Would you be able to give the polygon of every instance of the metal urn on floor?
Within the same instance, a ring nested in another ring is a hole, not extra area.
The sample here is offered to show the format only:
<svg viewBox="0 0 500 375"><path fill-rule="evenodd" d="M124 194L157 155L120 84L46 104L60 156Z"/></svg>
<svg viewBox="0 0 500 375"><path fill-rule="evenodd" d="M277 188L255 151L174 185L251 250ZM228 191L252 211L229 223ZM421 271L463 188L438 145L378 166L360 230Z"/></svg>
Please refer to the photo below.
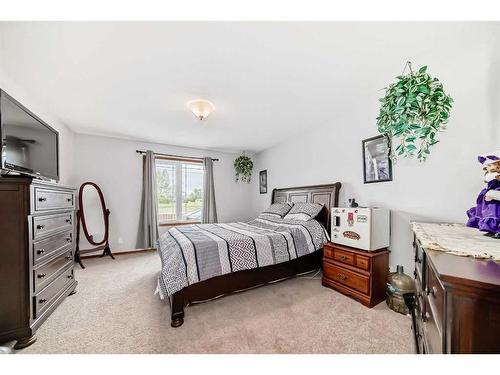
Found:
<svg viewBox="0 0 500 375"><path fill-rule="evenodd" d="M408 308L403 297L404 294L411 293L415 293L416 289L415 282L411 276L404 274L403 266L398 264L396 272L389 273L387 277L387 288L386 293L387 297L386 302L390 309L402 314L408 314L409 312Z"/></svg>

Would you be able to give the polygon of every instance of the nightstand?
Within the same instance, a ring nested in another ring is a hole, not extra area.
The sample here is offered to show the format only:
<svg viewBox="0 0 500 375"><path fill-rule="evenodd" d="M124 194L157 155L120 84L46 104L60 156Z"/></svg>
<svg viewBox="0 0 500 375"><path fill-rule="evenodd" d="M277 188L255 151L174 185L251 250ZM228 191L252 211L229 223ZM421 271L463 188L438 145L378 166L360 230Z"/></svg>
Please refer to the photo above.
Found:
<svg viewBox="0 0 500 375"><path fill-rule="evenodd" d="M386 296L385 290L386 283L386 279L389 269L388 256L389 252L386 248L371 252L360 250L345 246L332 243L325 243L323 251L323 272L322 285L336 290L357 300L367 307L372 307L385 300Z"/></svg>

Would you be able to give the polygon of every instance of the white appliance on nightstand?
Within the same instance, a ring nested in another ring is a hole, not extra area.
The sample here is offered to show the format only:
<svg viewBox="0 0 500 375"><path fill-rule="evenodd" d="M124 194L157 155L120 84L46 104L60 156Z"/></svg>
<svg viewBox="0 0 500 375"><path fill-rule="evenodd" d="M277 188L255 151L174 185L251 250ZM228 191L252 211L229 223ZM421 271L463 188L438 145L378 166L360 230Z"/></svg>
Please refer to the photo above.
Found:
<svg viewBox="0 0 500 375"><path fill-rule="evenodd" d="M390 213L389 209L377 208L358 207L352 208L343 208L331 207L331 242L369 251L374 251L379 249L388 247L390 243Z"/></svg>

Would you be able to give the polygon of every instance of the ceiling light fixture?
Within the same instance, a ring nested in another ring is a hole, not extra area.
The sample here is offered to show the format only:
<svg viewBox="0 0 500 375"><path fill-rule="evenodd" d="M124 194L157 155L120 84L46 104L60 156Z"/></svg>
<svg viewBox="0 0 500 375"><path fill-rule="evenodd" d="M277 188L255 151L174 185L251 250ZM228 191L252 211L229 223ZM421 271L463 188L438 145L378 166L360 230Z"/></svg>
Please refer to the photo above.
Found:
<svg viewBox="0 0 500 375"><path fill-rule="evenodd" d="M187 106L194 114L199 120L202 120L212 113L215 109L215 107L210 101L202 99L195 99L197 100L192 100L187 103Z"/></svg>

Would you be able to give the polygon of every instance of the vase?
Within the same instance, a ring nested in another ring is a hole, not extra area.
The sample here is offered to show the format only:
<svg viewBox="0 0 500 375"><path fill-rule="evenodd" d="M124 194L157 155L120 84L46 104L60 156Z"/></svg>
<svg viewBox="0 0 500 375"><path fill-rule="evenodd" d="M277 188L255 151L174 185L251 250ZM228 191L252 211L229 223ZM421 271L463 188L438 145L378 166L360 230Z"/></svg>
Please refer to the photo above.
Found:
<svg viewBox="0 0 500 375"><path fill-rule="evenodd" d="M414 279L405 273L402 265L397 265L397 269L396 272L389 273L386 280L386 296L387 294L386 303L392 310L402 314L408 314L409 312L404 300L403 295L407 293L415 293L416 289L415 283Z"/></svg>

